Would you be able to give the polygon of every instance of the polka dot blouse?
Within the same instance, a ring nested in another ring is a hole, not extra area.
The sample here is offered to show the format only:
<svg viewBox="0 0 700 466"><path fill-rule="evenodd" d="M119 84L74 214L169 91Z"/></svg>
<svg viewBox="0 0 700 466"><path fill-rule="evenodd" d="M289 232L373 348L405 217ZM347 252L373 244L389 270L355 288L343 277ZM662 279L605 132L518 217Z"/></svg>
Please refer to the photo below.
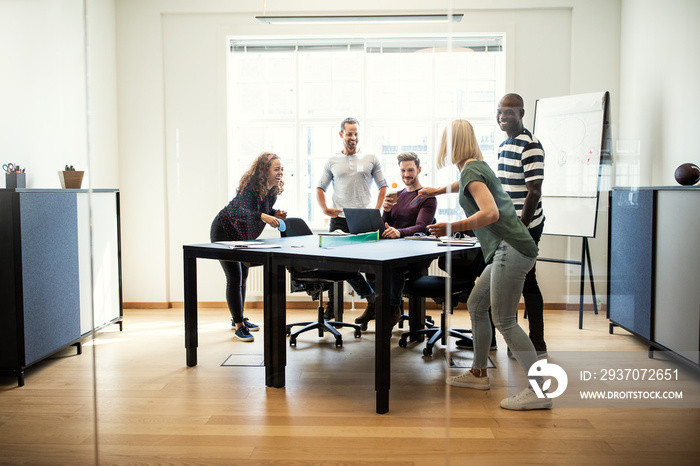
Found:
<svg viewBox="0 0 700 466"><path fill-rule="evenodd" d="M263 231L265 224L261 219L261 214L274 215L275 210L273 208L277 198L276 189L269 190L266 196L261 199L259 195L253 190L252 186L248 185L233 198L226 207L221 210L217 216L217 218L228 236L230 241L251 240L256 239Z"/></svg>

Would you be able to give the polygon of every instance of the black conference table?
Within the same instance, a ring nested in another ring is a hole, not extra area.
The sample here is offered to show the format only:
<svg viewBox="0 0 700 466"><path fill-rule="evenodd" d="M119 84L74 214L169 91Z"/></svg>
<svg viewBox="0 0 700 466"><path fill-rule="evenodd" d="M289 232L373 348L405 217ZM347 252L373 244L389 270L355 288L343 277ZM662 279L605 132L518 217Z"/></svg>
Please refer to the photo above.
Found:
<svg viewBox="0 0 700 466"><path fill-rule="evenodd" d="M383 414L389 411L390 370L390 344L391 336L389 294L390 275L393 268L444 256L451 250L455 257L462 257L477 246L467 247L460 246L452 247L440 246L438 242L401 239L383 239L379 241L350 244L328 248L320 248L318 235L279 238L265 238L257 241L281 246L267 249L235 248L215 243L184 245L184 307L186 362L188 366L195 366L197 362L198 330L197 303L197 259L229 260L263 265L264 295L263 321L265 382L266 386L280 388L285 386L286 346L286 267L320 268L347 271L358 271L374 275L377 299L376 304L375 377L376 403L376 413Z"/></svg>

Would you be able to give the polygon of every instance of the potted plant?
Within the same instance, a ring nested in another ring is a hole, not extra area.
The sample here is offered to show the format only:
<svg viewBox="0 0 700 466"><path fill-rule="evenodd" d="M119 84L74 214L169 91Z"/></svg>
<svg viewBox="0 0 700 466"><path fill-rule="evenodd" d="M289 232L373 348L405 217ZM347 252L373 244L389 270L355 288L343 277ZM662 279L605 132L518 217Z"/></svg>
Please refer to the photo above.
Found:
<svg viewBox="0 0 700 466"><path fill-rule="evenodd" d="M67 189L81 189L82 180L84 175L84 171L76 171L73 165L66 165L64 170L58 172L62 188Z"/></svg>

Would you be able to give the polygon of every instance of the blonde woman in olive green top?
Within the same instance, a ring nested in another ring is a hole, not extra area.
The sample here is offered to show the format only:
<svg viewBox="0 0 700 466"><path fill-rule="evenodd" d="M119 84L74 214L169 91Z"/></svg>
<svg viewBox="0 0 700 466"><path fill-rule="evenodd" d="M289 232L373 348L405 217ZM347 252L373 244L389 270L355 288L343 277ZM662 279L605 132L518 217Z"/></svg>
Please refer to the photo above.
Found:
<svg viewBox="0 0 700 466"><path fill-rule="evenodd" d="M447 158L451 157L450 162L458 167L461 173L459 184L459 202L468 218L450 224L452 231L473 230L479 240L487 265L475 284L467 303L471 318L474 343L474 361L471 369L461 375L447 378L447 383L454 386L485 390L490 388L487 372L488 355L492 334L488 311L491 306L493 322L502 335L526 374L538 358L530 339L517 322L516 313L526 275L535 263L538 251L536 244L517 215L510 197L503 189L496 175L484 161L471 125L467 120L456 120L444 131L438 155L438 167L447 165ZM518 410L541 409L551 408L551 399L539 398L532 388L528 387L517 395L504 399L501 403L501 408ZM441 236L446 234L448 223L439 223L427 226L432 235ZM422 190L420 195L433 195L445 192L447 188ZM536 380L541 385L543 381L541 377Z"/></svg>

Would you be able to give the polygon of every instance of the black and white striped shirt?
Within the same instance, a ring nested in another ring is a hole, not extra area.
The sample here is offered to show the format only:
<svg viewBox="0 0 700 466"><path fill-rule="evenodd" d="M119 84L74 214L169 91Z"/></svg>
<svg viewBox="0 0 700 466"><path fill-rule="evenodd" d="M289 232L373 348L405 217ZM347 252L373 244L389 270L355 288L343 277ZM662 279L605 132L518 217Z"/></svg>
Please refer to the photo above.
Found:
<svg viewBox="0 0 700 466"><path fill-rule="evenodd" d="M526 182L544 179L544 151L542 145L526 128L514 138L508 138L499 146L498 165L498 176L504 190L510 195L516 210L517 215L521 216L525 198L527 194ZM534 228L544 221L541 199L538 204L532 220L527 228Z"/></svg>

